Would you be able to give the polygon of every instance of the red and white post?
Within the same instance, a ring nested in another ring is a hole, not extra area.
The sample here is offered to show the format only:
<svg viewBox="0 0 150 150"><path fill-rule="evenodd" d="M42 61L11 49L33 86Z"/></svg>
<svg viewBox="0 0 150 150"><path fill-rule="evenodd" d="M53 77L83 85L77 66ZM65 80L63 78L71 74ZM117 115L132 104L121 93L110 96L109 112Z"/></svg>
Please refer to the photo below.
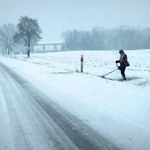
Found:
<svg viewBox="0 0 150 150"><path fill-rule="evenodd" d="M83 65L84 57L85 56L81 55L81 73L83 73Z"/></svg>

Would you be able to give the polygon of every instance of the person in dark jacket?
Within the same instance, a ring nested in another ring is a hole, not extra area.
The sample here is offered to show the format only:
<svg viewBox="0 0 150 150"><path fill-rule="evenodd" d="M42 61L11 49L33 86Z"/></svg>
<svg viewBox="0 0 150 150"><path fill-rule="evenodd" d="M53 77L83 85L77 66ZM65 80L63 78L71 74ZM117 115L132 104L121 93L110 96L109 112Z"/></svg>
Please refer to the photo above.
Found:
<svg viewBox="0 0 150 150"><path fill-rule="evenodd" d="M129 64L127 59L127 55L125 54L123 50L121 50L119 51L120 55L120 59L115 61L117 63L115 64L120 63L120 67L119 65L118 68L121 72L121 73L123 80L126 80L125 71L126 68Z"/></svg>

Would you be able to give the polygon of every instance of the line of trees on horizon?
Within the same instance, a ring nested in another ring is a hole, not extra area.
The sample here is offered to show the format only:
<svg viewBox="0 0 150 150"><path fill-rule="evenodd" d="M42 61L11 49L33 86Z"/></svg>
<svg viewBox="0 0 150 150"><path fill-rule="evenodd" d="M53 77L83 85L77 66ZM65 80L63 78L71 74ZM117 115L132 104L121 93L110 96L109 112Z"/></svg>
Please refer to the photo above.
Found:
<svg viewBox="0 0 150 150"><path fill-rule="evenodd" d="M144 28L124 26L120 26L120 27L112 29L94 28L90 31L76 30L71 30L65 31L63 32L62 37L64 40L62 50L103 50L124 49L128 50L139 49L150 49L150 28ZM40 35L42 32L38 23L36 19L34 19L30 18L26 16L24 17L20 17L18 24L16 26L10 23L2 25L0 28L0 51L4 54L8 48L13 49L13 48L20 49L27 53L27 56L30 57L31 47L32 45L36 45L42 37Z"/></svg>
<svg viewBox="0 0 150 150"><path fill-rule="evenodd" d="M133 50L136 49L150 49L150 28L142 28L144 29L133 27L125 26L121 26L119 27L114 29L110 29L94 28L90 31L72 30L67 31L63 32L62 36L64 40L64 49L73 50L104 50L123 49Z"/></svg>

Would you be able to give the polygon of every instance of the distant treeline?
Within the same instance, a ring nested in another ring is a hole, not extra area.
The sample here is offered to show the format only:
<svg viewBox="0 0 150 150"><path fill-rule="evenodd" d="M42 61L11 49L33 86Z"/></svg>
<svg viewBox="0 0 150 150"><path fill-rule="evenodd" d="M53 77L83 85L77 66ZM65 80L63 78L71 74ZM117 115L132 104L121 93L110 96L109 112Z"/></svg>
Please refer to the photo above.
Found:
<svg viewBox="0 0 150 150"><path fill-rule="evenodd" d="M99 28L95 28L90 31L84 31L74 30L66 31L62 34L64 41L64 49L79 50L96 50L115 49L149 49L150 47L150 28L143 28L145 29L131 27L127 26L121 26L121 27L113 29L107 29L109 30Z"/></svg>

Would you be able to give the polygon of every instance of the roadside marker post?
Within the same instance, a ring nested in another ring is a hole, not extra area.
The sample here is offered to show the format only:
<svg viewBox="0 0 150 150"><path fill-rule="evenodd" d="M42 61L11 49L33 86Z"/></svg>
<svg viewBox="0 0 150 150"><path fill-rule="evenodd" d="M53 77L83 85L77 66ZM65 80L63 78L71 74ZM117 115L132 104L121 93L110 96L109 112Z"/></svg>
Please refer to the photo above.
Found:
<svg viewBox="0 0 150 150"><path fill-rule="evenodd" d="M81 73L83 73L83 65L84 57L85 56L81 55Z"/></svg>

